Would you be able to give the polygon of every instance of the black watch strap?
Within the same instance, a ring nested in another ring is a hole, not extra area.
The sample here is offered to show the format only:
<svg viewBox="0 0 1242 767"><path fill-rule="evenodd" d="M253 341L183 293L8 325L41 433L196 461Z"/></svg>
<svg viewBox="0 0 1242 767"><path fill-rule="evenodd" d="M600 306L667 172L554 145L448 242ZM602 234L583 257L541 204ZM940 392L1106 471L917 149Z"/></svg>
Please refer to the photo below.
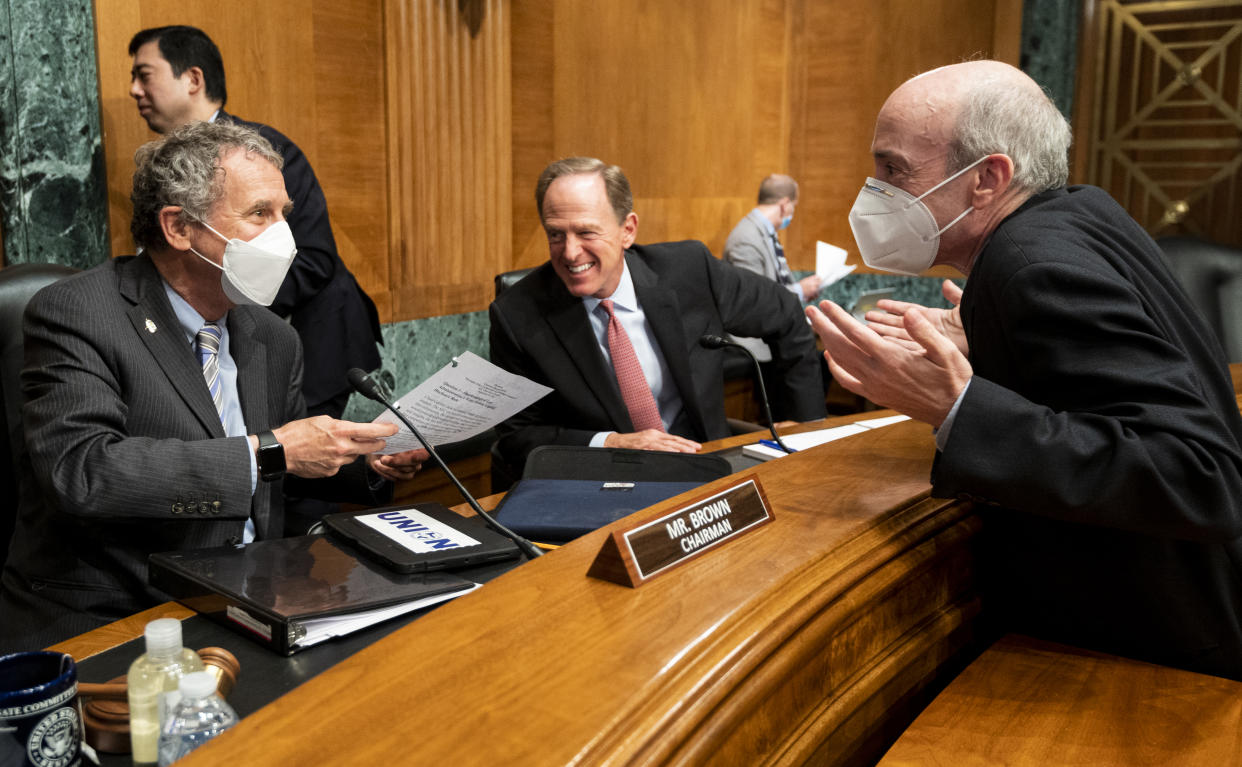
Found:
<svg viewBox="0 0 1242 767"><path fill-rule="evenodd" d="M272 431L265 431L257 434L259 446L256 454L258 471L260 478L265 481L274 481L282 478L286 470L286 464L283 446L277 440Z"/></svg>

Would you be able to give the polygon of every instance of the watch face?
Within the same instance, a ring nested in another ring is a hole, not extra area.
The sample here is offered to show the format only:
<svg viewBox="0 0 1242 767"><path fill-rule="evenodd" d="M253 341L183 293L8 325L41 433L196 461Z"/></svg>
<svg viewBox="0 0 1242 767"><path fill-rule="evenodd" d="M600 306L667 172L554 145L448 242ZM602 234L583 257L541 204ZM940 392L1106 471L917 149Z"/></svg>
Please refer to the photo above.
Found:
<svg viewBox="0 0 1242 767"><path fill-rule="evenodd" d="M285 472L286 466L283 446L274 440L270 433L264 433L260 438L261 443L257 455L257 463L261 477L265 480L279 479Z"/></svg>

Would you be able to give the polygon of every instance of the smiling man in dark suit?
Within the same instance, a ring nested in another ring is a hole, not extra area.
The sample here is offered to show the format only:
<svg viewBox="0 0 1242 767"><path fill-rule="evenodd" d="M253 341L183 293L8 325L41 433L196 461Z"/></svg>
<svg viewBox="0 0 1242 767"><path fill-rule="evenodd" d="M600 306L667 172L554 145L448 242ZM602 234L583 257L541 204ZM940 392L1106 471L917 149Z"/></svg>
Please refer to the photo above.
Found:
<svg viewBox="0 0 1242 767"><path fill-rule="evenodd" d="M537 183L536 200L550 248L550 261L501 295L490 307L492 361L506 369L554 388L553 393L499 426L501 454L518 469L531 449L544 444L584 445L695 452L702 441L728 436L723 399L722 353L699 346L702 335L731 332L768 341L781 385L774 402L776 419L810 420L824 416L822 382L812 336L793 294L774 283L716 260L702 243L692 241L636 246L638 224L628 181L620 169L593 158L571 158L548 165ZM755 306L769 306L771 311L755 312Z"/></svg>
<svg viewBox="0 0 1242 767"><path fill-rule="evenodd" d="M24 319L23 418L27 450L24 488L0 591L0 652L41 647L167 600L146 584L146 559L153 552L208 547L281 536L284 491L366 503L384 501L391 491L384 481L411 477L427 454L420 451L363 459L396 430L391 425L350 423L325 416L307 418L301 391L302 351L295 331L263 306L277 292L295 250L285 217L290 203L279 171L281 158L255 131L231 124L194 122L139 150L134 180L132 233L144 253L112 260L41 290L29 303Z"/></svg>

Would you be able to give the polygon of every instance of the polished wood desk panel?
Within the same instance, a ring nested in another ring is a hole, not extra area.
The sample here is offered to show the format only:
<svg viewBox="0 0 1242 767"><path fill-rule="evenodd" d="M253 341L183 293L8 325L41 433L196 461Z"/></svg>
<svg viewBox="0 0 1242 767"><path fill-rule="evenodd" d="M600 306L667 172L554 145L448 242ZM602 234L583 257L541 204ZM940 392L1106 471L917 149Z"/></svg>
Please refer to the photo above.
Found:
<svg viewBox="0 0 1242 767"><path fill-rule="evenodd" d="M928 475L934 450L928 426L906 422L773 461L756 469L773 507L775 522L634 590L584 575L611 527L595 532L499 578L399 630L249 716L235 729L191 755L186 764L498 764L515 765L845 763L875 760L926 701L918 696L971 641L977 606L970 545L978 525L967 504L928 499ZM630 518L653 516L679 503L675 498Z"/></svg>
<svg viewBox="0 0 1242 767"><path fill-rule="evenodd" d="M1053 765L1093 767L1195 767L1242 764L1242 683L1016 636L1006 636L992 646L954 680L917 719L879 763L879 767L979 766L1038 767Z"/></svg>

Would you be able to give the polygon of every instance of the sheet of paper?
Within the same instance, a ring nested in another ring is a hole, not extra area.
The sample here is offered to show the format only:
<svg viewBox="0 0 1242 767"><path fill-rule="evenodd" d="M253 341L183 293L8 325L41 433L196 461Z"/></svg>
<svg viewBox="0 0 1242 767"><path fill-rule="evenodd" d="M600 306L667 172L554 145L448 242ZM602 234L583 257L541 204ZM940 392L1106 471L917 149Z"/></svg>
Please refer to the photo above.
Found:
<svg viewBox="0 0 1242 767"><path fill-rule="evenodd" d="M456 591L383 607L341 615L320 617L302 621L301 625L305 630L305 636L296 643L296 647L307 647L337 636L344 636L366 627L411 611L453 599L471 592L480 587L482 583L475 583L470 587Z"/></svg>
<svg viewBox="0 0 1242 767"><path fill-rule="evenodd" d="M900 422L910 420L908 415L895 415L893 416L862 420L855 422L858 425L871 429L879 428Z"/></svg>
<svg viewBox="0 0 1242 767"><path fill-rule="evenodd" d="M846 265L847 251L841 248L822 241L817 241L816 250L816 273L821 279L821 289L834 283L855 269L855 265Z"/></svg>
<svg viewBox="0 0 1242 767"><path fill-rule="evenodd" d="M525 408L550 392L550 388L505 371L471 352L465 352L397 401L396 405L433 446L468 439L492 427ZM422 448L421 444L392 412L386 410L373 422L398 424L400 431L387 439L386 447L381 452L387 454Z"/></svg>
<svg viewBox="0 0 1242 767"><path fill-rule="evenodd" d="M866 427L859 426L855 424L847 424L842 426L791 435L782 436L782 441L789 447L797 451L805 450L818 445L867 431Z"/></svg>
<svg viewBox="0 0 1242 767"><path fill-rule="evenodd" d="M901 415L861 420L850 424L792 435L783 435L782 440L788 447L796 451L805 450L832 441L904 421L909 420L909 416ZM783 451L760 444L743 446L743 453L759 460L768 460L786 455Z"/></svg>

